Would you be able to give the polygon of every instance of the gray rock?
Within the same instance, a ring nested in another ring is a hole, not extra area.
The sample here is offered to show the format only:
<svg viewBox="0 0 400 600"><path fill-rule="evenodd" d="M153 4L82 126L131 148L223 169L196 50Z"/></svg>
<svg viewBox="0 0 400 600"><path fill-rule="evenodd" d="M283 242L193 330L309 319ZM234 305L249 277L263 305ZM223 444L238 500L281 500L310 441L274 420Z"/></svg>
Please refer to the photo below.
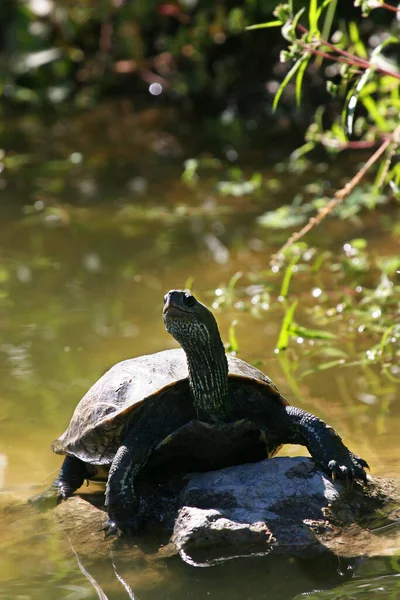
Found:
<svg viewBox="0 0 400 600"><path fill-rule="evenodd" d="M185 506L179 511L171 541L175 545L186 562L196 564L203 563L207 565L240 556L249 556L257 554L265 554L273 547L274 541L273 535L265 522L242 523L224 517L218 510L197 508ZM192 558L193 550L206 550L203 560L198 554L196 559Z"/></svg>
<svg viewBox="0 0 400 600"><path fill-rule="evenodd" d="M84 500L77 495L60 505L53 511L41 515L29 507L5 500L0 506L3 528L7 522L13 523L20 513L24 523L40 530L53 526L49 515L55 515L75 551L86 560L104 559L112 553L111 569L115 569L115 559L122 575L132 581L131 564L146 565L151 579L158 571L165 558L179 554L187 563L204 566L236 557L267 554L273 551L275 555L296 555L301 558L316 557L328 551L347 559L363 556L395 555L400 550L400 485L394 480L370 478L366 487L356 483L349 485L333 481L308 458L277 457L257 463L241 465L207 473L197 473L151 485L146 483L141 491L152 516L152 523L157 529L156 535L137 534L133 545L114 538L105 538L103 529L107 517L101 504L105 496L85 491Z"/></svg>
<svg viewBox="0 0 400 600"><path fill-rule="evenodd" d="M376 545L376 539L364 526L356 525L369 519L369 525L373 527L378 509L381 516L385 507L399 506L399 490L393 486L385 486L371 480L366 488L357 483L347 486L331 480L326 474L319 470L311 459L279 457L252 464L238 466L207 473L191 474L181 494L181 507L176 518L171 541L185 560L194 564L208 564L233 557L267 553L272 550L310 556L331 549L340 550L342 555L353 556L369 553L368 543ZM354 539L361 540L361 544L354 544Z"/></svg>

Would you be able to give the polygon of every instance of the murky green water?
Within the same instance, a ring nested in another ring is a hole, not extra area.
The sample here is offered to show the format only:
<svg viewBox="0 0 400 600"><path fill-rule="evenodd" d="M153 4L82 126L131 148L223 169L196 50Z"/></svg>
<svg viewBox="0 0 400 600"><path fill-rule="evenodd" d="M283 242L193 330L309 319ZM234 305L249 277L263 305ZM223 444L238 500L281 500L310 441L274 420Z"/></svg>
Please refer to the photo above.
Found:
<svg viewBox="0 0 400 600"><path fill-rule="evenodd" d="M272 249L268 232L254 225L254 216L263 212L268 198L252 204L242 199L220 201L206 189L186 190L179 181L181 161L158 156L146 169L138 159L129 170L125 162L110 173L104 186L91 175L90 165L82 165L50 212L46 208L50 192L24 182L2 192L0 235L1 250L0 433L0 489L4 494L0 531L0 599L56 598L71 599L102 597L98 585L111 600L130 597L123 581L128 582L136 597L154 599L197 597L289 599L309 591L340 586L333 592L314 592L311 598L394 598L400 594L399 565L395 558L373 559L361 566L326 557L313 562L275 557L235 561L210 569L193 569L176 558L162 560L127 551L113 558L96 552L83 558L74 552L74 545L51 519L37 515L19 501L41 489L55 477L61 459L50 452L49 445L65 428L76 403L92 383L112 364L125 358L174 346L174 340L163 330L161 311L163 294L169 289L183 287L190 276L194 278L194 289L204 302L213 302L208 292L225 283L239 270L256 271L267 266ZM339 431L353 450L367 459L374 475L400 476L398 433L400 426L399 386L382 378L376 368L354 367L310 375L294 390L284 371L289 367L273 353L282 315L281 307L272 306L259 320L232 307L217 315L223 337L227 341L230 322L236 318L241 358L259 361L291 402L320 415ZM395 242L367 220L357 235L369 236L378 252L396 254ZM335 248L355 234L346 224L327 241L328 223L320 235ZM299 348L296 355L306 368L311 365ZM291 454L305 453L300 447L286 447L284 452Z"/></svg>

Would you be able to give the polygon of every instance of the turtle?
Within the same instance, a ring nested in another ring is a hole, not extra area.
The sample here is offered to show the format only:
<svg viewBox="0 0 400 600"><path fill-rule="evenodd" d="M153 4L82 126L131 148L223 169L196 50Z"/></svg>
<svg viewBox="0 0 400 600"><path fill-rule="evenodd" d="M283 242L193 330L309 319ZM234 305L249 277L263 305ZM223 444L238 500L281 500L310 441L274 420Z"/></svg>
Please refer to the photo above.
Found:
<svg viewBox="0 0 400 600"><path fill-rule="evenodd" d="M66 455L58 476L44 495L56 497L58 501L70 497L84 482L106 473L105 505L108 513L107 532L123 535L135 532L146 522L146 502L138 492L137 480L148 473L163 469L169 461L179 472L204 471L257 461L274 456L283 444L300 444L306 446L312 458L324 470L334 478L367 483L366 461L350 451L335 430L315 415L290 405L269 377L255 367L236 357L227 355L213 313L187 290L171 290L164 297L163 318L166 329L182 347L124 360L116 364L95 383L77 405L67 429L52 445L54 453Z"/></svg>

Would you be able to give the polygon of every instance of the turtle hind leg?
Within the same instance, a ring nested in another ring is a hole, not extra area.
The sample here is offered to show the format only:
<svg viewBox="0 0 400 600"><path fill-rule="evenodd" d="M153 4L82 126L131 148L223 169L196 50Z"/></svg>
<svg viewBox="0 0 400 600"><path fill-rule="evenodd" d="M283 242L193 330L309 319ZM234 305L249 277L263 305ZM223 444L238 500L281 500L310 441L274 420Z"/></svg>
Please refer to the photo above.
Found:
<svg viewBox="0 0 400 600"><path fill-rule="evenodd" d="M334 429L317 417L301 409L291 406L285 406L286 417L280 438L282 443L292 443L305 445L313 458L333 479L337 478L349 481L359 480L367 484L367 476L365 470L368 466L365 460L351 452L344 444L341 438Z"/></svg>
<svg viewBox="0 0 400 600"><path fill-rule="evenodd" d="M71 456L67 456L64 460L58 476L48 489L41 493L33 497L29 498L29 503L40 508L46 508L55 505L71 496L83 483L85 479L90 477L93 474L86 463L75 457Z"/></svg>

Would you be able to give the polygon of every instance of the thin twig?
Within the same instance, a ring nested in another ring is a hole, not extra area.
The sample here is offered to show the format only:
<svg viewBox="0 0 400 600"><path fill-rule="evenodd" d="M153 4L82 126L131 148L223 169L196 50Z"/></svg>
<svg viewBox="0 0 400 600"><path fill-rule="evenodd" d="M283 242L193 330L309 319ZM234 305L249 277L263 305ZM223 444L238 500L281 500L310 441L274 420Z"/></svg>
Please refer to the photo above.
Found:
<svg viewBox="0 0 400 600"><path fill-rule="evenodd" d="M376 185L377 189L380 189L382 186L389 170L392 160L395 155L400 142L400 136L394 134L397 132L394 132L392 136L393 140L392 148L388 154L384 167L378 181ZM400 133L400 127L396 131Z"/></svg>
<svg viewBox="0 0 400 600"><path fill-rule="evenodd" d="M287 241L271 258L271 265L279 261L284 251L300 239L307 233L316 226L320 224L323 219L350 194L355 187L361 180L370 168L381 156L392 142L398 143L400 132L400 126L398 126L392 134L385 139L376 151L352 179L341 189L336 192L333 199L323 208L321 208L316 216L311 217L304 227L299 231L291 235Z"/></svg>
<svg viewBox="0 0 400 600"><path fill-rule="evenodd" d="M355 61L339 56L335 56L317 49L310 43L301 41L303 40L297 40L299 46L315 55L337 62L339 62L364 69L370 68L370 64L367 68L364 64L355 62Z"/></svg>
<svg viewBox="0 0 400 600"><path fill-rule="evenodd" d="M311 52L316 55L335 61L344 63L365 69L373 69L380 73L400 80L400 74L393 71L389 71L378 65L339 48L333 44L323 39L319 39L318 42L321 47L325 46L340 54L339 56L326 53L313 47L312 42L304 42L301 40L297 40L297 43L304 49ZM303 33L310 34L309 30L300 24L297 24L297 29Z"/></svg>
<svg viewBox="0 0 400 600"><path fill-rule="evenodd" d="M400 8L394 6L386 3L385 2L381 2L381 6L377 7L377 8L381 8L381 7L386 9L390 11L396 12L400 12Z"/></svg>
<svg viewBox="0 0 400 600"><path fill-rule="evenodd" d="M335 52L352 61L353 63L356 62L361 65L365 68L370 68L370 64L367 60L357 56L345 50L340 48L326 40L321 38L316 40L321 46L325 46L329 48ZM308 34L311 32L308 29L299 23L298 22L297 27L301 32Z"/></svg>
<svg viewBox="0 0 400 600"><path fill-rule="evenodd" d="M361 140L357 141L350 141L345 144L343 148L344 149L371 149L372 147L377 145L377 141L375 140L368 141L364 140Z"/></svg>

